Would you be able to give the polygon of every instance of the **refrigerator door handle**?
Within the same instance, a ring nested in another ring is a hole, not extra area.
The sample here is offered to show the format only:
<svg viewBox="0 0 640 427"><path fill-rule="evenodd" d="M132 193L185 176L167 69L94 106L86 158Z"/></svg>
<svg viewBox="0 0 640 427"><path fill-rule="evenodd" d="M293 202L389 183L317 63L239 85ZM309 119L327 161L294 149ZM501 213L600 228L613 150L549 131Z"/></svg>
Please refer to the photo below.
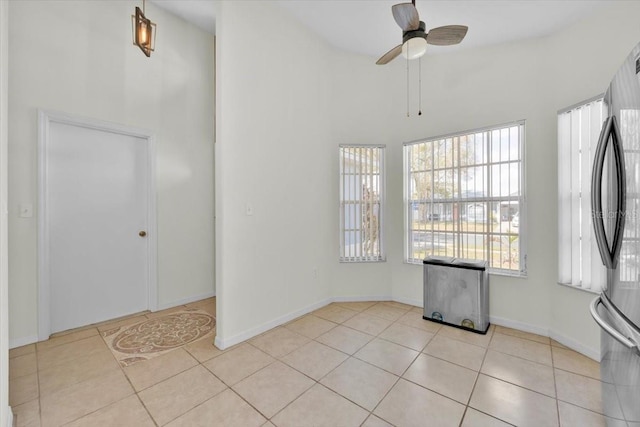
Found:
<svg viewBox="0 0 640 427"><path fill-rule="evenodd" d="M611 137L613 145L614 156L616 167L617 191L616 190L617 204L616 218L614 236L611 255L613 268L616 268L623 241L623 237L626 214L626 173L622 140L615 114L610 119L612 124L611 129Z"/></svg>
<svg viewBox="0 0 640 427"><path fill-rule="evenodd" d="M603 124L596 150L592 172L591 197L593 223L596 240L603 264L610 269L615 269L621 247L624 228L626 207L626 176L622 146L622 142L615 116L610 116ZM604 214L602 208L602 181L607 145L611 138L614 157L617 183L616 194L617 207L615 213L616 219L612 246L610 250L607 240L604 223Z"/></svg>
<svg viewBox="0 0 640 427"><path fill-rule="evenodd" d="M627 323L624 319L620 317L615 308L611 306L606 295L602 294L595 298L590 305L590 311L591 315L598 325L613 338L629 349L640 355L640 351L638 343L630 337L626 336L604 320L596 310L601 303L612 317L626 325Z"/></svg>
<svg viewBox="0 0 640 427"><path fill-rule="evenodd" d="M608 118L603 124L596 149L592 171L591 196L592 214L594 229L596 240L603 264L609 269L613 268L613 263L606 239L604 227L604 221L602 209L602 179L606 150L606 143L610 134L611 118Z"/></svg>

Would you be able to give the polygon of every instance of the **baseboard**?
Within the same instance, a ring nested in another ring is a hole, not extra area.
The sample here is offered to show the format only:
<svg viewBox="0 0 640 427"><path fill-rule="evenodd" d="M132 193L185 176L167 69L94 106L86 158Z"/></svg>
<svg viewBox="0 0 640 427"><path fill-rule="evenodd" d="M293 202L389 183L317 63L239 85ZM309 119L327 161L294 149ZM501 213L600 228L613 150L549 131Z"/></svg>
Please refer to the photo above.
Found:
<svg viewBox="0 0 640 427"><path fill-rule="evenodd" d="M235 335L228 338L222 339L217 335L214 342L215 346L222 350L245 341L267 331L320 308L327 305L333 301L331 297L298 310L289 313L256 327Z"/></svg>
<svg viewBox="0 0 640 427"><path fill-rule="evenodd" d="M9 340L9 349L20 347L38 342L38 337L37 335L33 335L31 336L23 337Z"/></svg>
<svg viewBox="0 0 640 427"><path fill-rule="evenodd" d="M548 337L571 349L588 357L598 362L600 361L600 351L584 345L572 338L567 337L555 331L546 329L546 328L522 322L494 316L490 316L490 322L494 324L522 331Z"/></svg>
<svg viewBox="0 0 640 427"><path fill-rule="evenodd" d="M329 302L355 302L378 301L390 301L394 299L390 296L341 296L337 297L329 298Z"/></svg>
<svg viewBox="0 0 640 427"><path fill-rule="evenodd" d="M510 328L543 336L549 337L571 349L576 351L594 360L599 362L601 358L599 349L593 349L571 338L562 335L552 330L543 327L505 318L489 315L490 323ZM392 300L402 303L419 307L423 307L423 300L398 297Z"/></svg>
<svg viewBox="0 0 640 427"><path fill-rule="evenodd" d="M414 299L402 297L392 298L393 301L405 304L410 305L421 308L423 308L423 300L421 299Z"/></svg>
<svg viewBox="0 0 640 427"><path fill-rule="evenodd" d="M7 427L13 427L14 425L14 416L12 410L10 406L8 406L7 409Z"/></svg>
<svg viewBox="0 0 640 427"><path fill-rule="evenodd" d="M490 323L497 325L535 334L548 337L549 335L549 330L546 328L514 320L489 315Z"/></svg>
<svg viewBox="0 0 640 427"><path fill-rule="evenodd" d="M215 290L207 293L186 298L180 300L162 304L158 304L158 307L156 311L159 311L167 309L176 307L181 305L185 305L191 303L216 296Z"/></svg>
<svg viewBox="0 0 640 427"><path fill-rule="evenodd" d="M596 361L596 362L600 362L601 358L601 354L600 349L594 349L583 344L571 338L565 336L557 332L552 330L548 336L561 344L586 356Z"/></svg>
<svg viewBox="0 0 640 427"><path fill-rule="evenodd" d="M405 303L412 305L421 306L421 302L418 303L414 300L403 300L395 299L390 296L385 296L376 295L372 296L339 296L326 299L308 306L302 309L292 312L239 334L233 336L229 338L222 339L217 335L214 341L215 346L222 350L247 340L276 327L286 323L298 317L302 316L318 309L333 302L354 302L377 301L395 301Z"/></svg>
<svg viewBox="0 0 640 427"><path fill-rule="evenodd" d="M221 339L217 335L214 342L215 346L223 350L227 348L240 343L301 316L307 314L333 302L390 301L394 301L418 307L424 306L422 300L407 298L394 298L390 296L340 296L326 299L272 320L261 325L226 339ZM505 318L494 316L490 316L490 322L494 324L526 332L549 337L562 344L580 353L597 361L600 361L600 351L592 349L577 341L543 327Z"/></svg>

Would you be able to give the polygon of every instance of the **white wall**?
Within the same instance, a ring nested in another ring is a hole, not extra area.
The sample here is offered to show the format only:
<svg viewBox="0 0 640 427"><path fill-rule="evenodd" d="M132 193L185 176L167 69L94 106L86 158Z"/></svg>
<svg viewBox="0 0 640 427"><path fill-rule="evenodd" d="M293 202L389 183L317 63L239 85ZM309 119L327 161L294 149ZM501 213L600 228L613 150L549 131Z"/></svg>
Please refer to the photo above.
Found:
<svg viewBox="0 0 640 427"><path fill-rule="evenodd" d="M240 2L220 2L216 18L217 62L216 217L216 278L218 297L218 319L216 344L224 347L262 331L329 297L328 277L337 259L337 247L333 246L333 229L327 224L337 212L337 201L333 198L328 173L337 162L330 132L329 110L331 106L328 49L325 44L269 2L244 1ZM246 215L247 205L251 205L254 214Z"/></svg>
<svg viewBox="0 0 640 427"><path fill-rule="evenodd" d="M107 1L9 1L10 14L9 115L10 196L9 200L10 336L13 346L35 340L37 332L37 244L36 215L28 219L18 218L18 204L37 201L37 108L43 108L148 129L155 132L157 146L158 304L161 308L212 295L214 291L213 168L214 111L213 90L214 53L212 36L159 8L147 3L147 16L157 23L156 50L149 59L131 42L131 16L136 3Z"/></svg>
<svg viewBox="0 0 640 427"><path fill-rule="evenodd" d="M375 67L373 58L338 53L333 72L335 79L333 110L334 140L387 144L388 200L387 232L393 299L418 304L422 303L422 267L403 263L402 142L524 119L526 123L526 170L528 278L491 275L490 312L494 321L543 334L549 334L594 357L599 353L599 330L588 314L588 304L595 295L557 286L557 137L557 110L604 92L613 74L640 37L640 28L634 18L640 11L640 3L628 2L613 7L558 34L549 37L456 53L425 57L422 65L423 115L418 118L416 98L412 98L411 117L406 118L406 61L396 61L384 67ZM333 285L345 289L356 274L373 272L368 265L351 267L350 275L336 278ZM417 73L412 75L412 93L417 92ZM337 174L333 174L332 186L337 189ZM381 275L379 281L389 280Z"/></svg>
<svg viewBox="0 0 640 427"><path fill-rule="evenodd" d="M224 2L218 15L219 111L217 189L219 324L218 335L222 343L256 332L329 297L388 297L417 304L422 302L422 267L403 263L402 142L522 119L526 119L526 148L528 277L491 276L491 315L494 321L539 333L549 334L596 358L599 350L599 331L588 315L588 303L594 295L557 286L557 216L556 111L602 92L627 53L640 39L640 29L634 19L640 11L640 2L617 3L600 13L553 36L458 53L425 56L423 63L423 116L417 117L416 98L412 98L411 117L406 118L406 80L403 60L381 67L371 58L340 52L326 46L286 14L266 2ZM387 144L387 262L378 264L338 264L338 175L337 146L342 143ZM301 233L292 232L292 225L305 222L315 225ZM311 191L300 193L301 176L311 180ZM322 270L319 278L314 280L309 272L316 264ZM245 203L252 202L256 214L245 216ZM412 92L417 90L417 75L414 67ZM248 33L240 23L251 22L252 30Z"/></svg>
<svg viewBox="0 0 640 427"><path fill-rule="evenodd" d="M8 354L9 348L8 344L9 332L8 322L9 318L8 313L8 248L7 227L8 177L7 140L8 118L8 98L7 94L8 84L8 2L0 2L0 427L10 426L12 415L8 400Z"/></svg>

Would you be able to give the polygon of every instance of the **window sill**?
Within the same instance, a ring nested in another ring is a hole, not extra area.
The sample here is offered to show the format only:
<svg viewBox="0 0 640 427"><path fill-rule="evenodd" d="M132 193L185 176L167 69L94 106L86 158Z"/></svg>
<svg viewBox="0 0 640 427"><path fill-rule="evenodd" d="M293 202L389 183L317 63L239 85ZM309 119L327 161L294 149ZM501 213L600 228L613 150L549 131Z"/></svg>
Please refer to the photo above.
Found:
<svg viewBox="0 0 640 427"><path fill-rule="evenodd" d="M586 289L568 284L562 283L557 283L557 284L566 288L572 289L578 291L586 293L593 295L599 295L601 291L597 291L590 289Z"/></svg>
<svg viewBox="0 0 640 427"><path fill-rule="evenodd" d="M517 278L522 279L527 279L528 275L526 271L522 272L514 272L503 270L497 270L489 268L488 270L488 274L496 276L500 276ZM415 262L409 262L404 259L404 264L409 265L423 266L425 264L421 263Z"/></svg>
<svg viewBox="0 0 640 427"><path fill-rule="evenodd" d="M526 271L524 272L510 272L506 271L494 270L489 269L489 274L492 275L499 276L516 278L523 279L527 279L528 275Z"/></svg>

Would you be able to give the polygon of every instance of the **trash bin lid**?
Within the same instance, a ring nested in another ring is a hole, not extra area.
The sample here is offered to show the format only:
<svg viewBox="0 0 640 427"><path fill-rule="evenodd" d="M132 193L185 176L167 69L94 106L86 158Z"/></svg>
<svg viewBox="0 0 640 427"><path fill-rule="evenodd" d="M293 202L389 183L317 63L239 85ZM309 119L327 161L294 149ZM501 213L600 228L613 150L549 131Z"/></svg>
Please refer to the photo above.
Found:
<svg viewBox="0 0 640 427"><path fill-rule="evenodd" d="M453 264L457 266L467 268L481 270L485 270L488 265L487 261L482 260L478 260L464 259L458 258L453 261Z"/></svg>
<svg viewBox="0 0 640 427"><path fill-rule="evenodd" d="M428 256L423 260L423 264L449 265L450 265L454 262L454 258L453 257L433 256Z"/></svg>

